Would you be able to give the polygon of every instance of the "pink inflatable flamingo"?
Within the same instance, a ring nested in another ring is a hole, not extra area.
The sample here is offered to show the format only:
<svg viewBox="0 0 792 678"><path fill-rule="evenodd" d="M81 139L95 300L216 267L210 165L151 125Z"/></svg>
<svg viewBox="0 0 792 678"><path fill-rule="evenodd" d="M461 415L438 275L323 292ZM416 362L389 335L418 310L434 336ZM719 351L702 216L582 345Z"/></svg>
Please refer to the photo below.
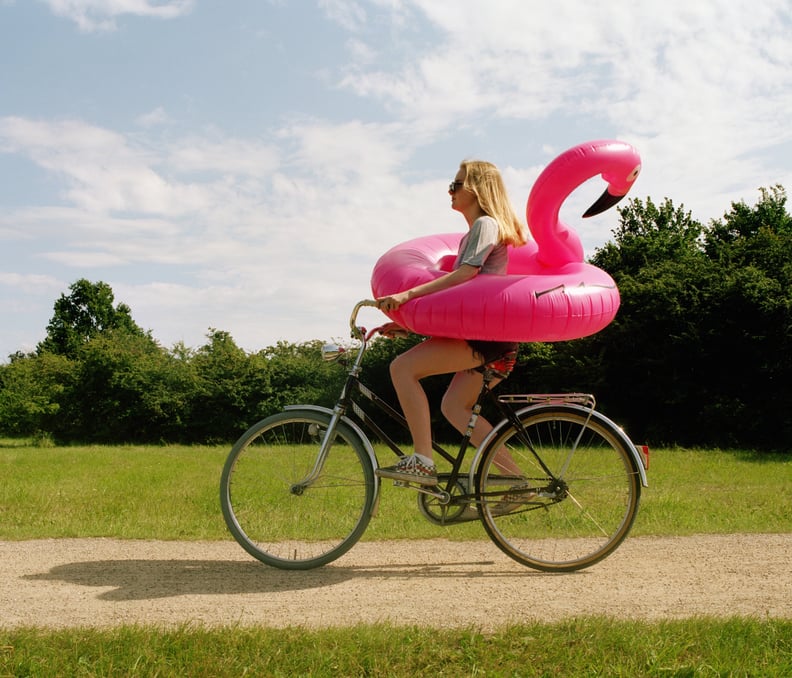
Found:
<svg viewBox="0 0 792 678"><path fill-rule="evenodd" d="M526 210L526 219L533 237L539 248L538 258L542 264L551 267L583 261L583 248L575 231L560 221L559 212L564 201L581 184L600 173L608 185L602 196L582 216L589 217L604 211L615 204L628 193L641 169L640 157L635 149L628 144L616 141L592 141L571 148L551 162L537 179L529 195Z"/></svg>
<svg viewBox="0 0 792 678"><path fill-rule="evenodd" d="M612 321L619 307L619 294L613 279L602 270L584 262L582 245L574 230L560 221L559 210L565 199L580 185L598 174L608 183L605 192L582 216L587 217L601 212L615 204L630 190L640 170L640 156L631 145L617 141L592 141L569 149L549 164L537 179L528 198L526 218L534 240L510 251L508 275L480 275L466 283L410 301L387 316L418 334L459 338L522 342L570 340L596 333ZM451 269L463 233L421 237L395 246L379 259L372 274L371 286L375 298L396 293L437 277Z"/></svg>

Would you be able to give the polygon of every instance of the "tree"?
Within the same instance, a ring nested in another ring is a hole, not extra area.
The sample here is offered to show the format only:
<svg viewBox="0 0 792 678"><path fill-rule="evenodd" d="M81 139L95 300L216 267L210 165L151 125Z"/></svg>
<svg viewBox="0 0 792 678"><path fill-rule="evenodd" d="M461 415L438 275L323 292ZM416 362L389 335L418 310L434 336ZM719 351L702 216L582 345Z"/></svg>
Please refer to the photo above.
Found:
<svg viewBox="0 0 792 678"><path fill-rule="evenodd" d="M11 362L0 367L0 433L9 436L29 436L41 433L50 433L52 420L60 415L62 393L73 383L76 364L64 356L48 353L38 356L17 353L11 356Z"/></svg>
<svg viewBox="0 0 792 678"><path fill-rule="evenodd" d="M605 350L601 395L610 412L617 413L636 435L654 442L709 445L778 447L792 434L792 404L789 392L792 310L792 229L782 188L765 191L755 208L736 202L724 218L703 228L667 201L660 209L634 201L623 212L615 242L598 251L593 262L607 268L619 286L623 305L615 321L587 344Z"/></svg>
<svg viewBox="0 0 792 678"><path fill-rule="evenodd" d="M315 340L296 344L284 342L280 342L257 353L257 357L266 365L270 388L269 397L260 404L259 412L265 416L280 411L284 406L301 403L308 403L331 407L340 392L345 376L344 370L336 364L325 362L321 356L322 341Z"/></svg>
<svg viewBox="0 0 792 678"><path fill-rule="evenodd" d="M143 330L132 320L130 308L123 303L113 306L114 298L113 292L109 285L103 282L92 283L85 279L81 279L70 285L70 295L62 294L54 305L54 314L47 327L47 336L37 347L37 353L48 352L74 358L81 346L98 334L110 330L120 330L136 335L144 335Z"/></svg>
<svg viewBox="0 0 792 678"><path fill-rule="evenodd" d="M102 332L81 346L74 361L76 369L70 386L60 396L58 417L51 417L48 429L57 440L64 442L128 443L152 443L182 441L195 384L190 367L168 354L149 336L116 329ZM38 359L54 355L44 353Z"/></svg>
<svg viewBox="0 0 792 678"><path fill-rule="evenodd" d="M789 243L789 237L792 233L792 219L786 209L786 194L783 186L775 185L769 189L760 188L761 199L753 209L743 201L732 203L731 212L724 215L723 220L713 221L704 240L705 250L711 259L744 262L746 258L777 261L775 256L768 258L765 247L769 244ZM781 258L782 263L789 265L788 249Z"/></svg>
<svg viewBox="0 0 792 678"><path fill-rule="evenodd" d="M631 199L626 207L619 209L620 223L614 233L614 240L596 251L590 262L607 271L617 279L627 275L634 275L650 266L670 261L684 261L691 257L700 259L701 253L700 242L703 231L702 225L693 219L690 212L685 212L683 207L676 208L668 198L658 207L648 197L645 204L639 199Z"/></svg>
<svg viewBox="0 0 792 678"><path fill-rule="evenodd" d="M228 332L212 329L207 336L210 341L196 351L191 361L196 380L192 400L189 434L191 440L205 442L226 442L236 439L256 420L250 411L257 409L261 400L270 396L269 379L265 368L238 346Z"/></svg>
<svg viewBox="0 0 792 678"><path fill-rule="evenodd" d="M753 208L742 202L735 203L722 220L713 221L704 238L704 249L711 260L718 265L721 273L716 282L720 291L708 317L702 321L706 334L704 342L714 363L712 372L721 388L710 396L718 406L712 427L727 431L743 444L789 450L789 441L792 436L792 396L789 385L792 374L792 219L786 209L786 192L778 185L768 189L760 189L761 198Z"/></svg>

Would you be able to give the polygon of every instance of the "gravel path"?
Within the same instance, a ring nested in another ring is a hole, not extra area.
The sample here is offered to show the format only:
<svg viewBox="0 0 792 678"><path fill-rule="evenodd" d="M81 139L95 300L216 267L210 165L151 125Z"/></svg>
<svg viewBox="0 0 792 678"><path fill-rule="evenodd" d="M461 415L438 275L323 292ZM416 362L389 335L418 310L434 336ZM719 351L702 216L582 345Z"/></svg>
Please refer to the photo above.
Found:
<svg viewBox="0 0 792 678"><path fill-rule="evenodd" d="M547 621L594 614L652 620L704 615L792 618L792 534L772 535L713 535L679 538L629 538L614 555L590 569L567 575L548 575L525 568L502 554L489 541L457 542L438 540L360 543L334 564L309 572L288 572L270 568L252 559L233 542L124 541L109 539L66 539L0 543L0 626L97 627L137 623L165 626L193 623L204 625L244 625L324 627L377 622L491 629L508 622Z"/></svg>

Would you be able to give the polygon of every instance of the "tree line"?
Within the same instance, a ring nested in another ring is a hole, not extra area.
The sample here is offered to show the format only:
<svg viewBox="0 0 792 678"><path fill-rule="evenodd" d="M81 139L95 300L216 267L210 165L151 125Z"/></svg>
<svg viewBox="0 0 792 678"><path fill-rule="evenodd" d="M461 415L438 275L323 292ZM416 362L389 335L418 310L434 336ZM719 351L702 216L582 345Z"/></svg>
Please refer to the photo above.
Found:
<svg viewBox="0 0 792 678"><path fill-rule="evenodd" d="M596 335L570 342L521 344L517 368L499 389L505 392L594 392L601 409L626 428L634 440L648 443L734 447L789 451L792 430L792 220L786 208L786 192L779 185L761 190L758 204L733 203L724 217L704 225L666 198L661 204L635 199L619 210L619 223L610 241L595 252L591 262L612 274L623 301L615 321ZM344 380L343 368L320 359L321 340L292 343L282 342L252 353L240 349L228 332L210 329L205 345L194 349L181 344L166 349L134 322L130 307L116 302L108 284L80 279L56 301L45 339L30 354L15 353L0 368L0 435L48 437L60 443L229 443L256 421L296 402L331 406ZM376 341L366 356L365 379L378 393L395 402L388 374L389 360L421 338ZM430 400L437 404L448 378L438 377L425 381ZM450 441L452 433L435 407L437 433Z"/></svg>

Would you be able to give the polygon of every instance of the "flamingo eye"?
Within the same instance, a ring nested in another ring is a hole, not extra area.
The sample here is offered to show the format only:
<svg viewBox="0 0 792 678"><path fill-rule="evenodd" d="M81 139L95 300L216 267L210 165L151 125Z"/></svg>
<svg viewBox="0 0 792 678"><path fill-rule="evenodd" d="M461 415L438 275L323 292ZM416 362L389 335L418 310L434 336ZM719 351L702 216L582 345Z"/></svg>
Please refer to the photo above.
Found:
<svg viewBox="0 0 792 678"><path fill-rule="evenodd" d="M632 182L636 179L639 174L641 170L641 165L637 165L628 176L627 179L628 182Z"/></svg>

